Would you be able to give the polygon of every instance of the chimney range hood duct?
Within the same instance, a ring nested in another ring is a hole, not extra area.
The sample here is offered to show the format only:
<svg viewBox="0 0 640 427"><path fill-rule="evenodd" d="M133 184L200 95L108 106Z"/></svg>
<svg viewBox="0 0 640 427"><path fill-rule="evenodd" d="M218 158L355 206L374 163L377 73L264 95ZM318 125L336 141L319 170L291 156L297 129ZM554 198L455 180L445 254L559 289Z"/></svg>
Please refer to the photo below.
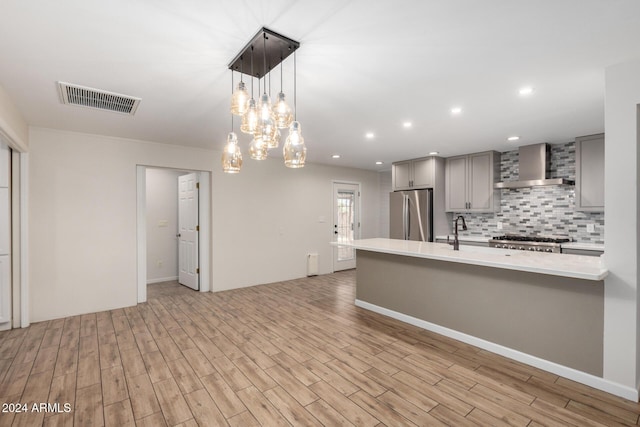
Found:
<svg viewBox="0 0 640 427"><path fill-rule="evenodd" d="M510 189L556 185L574 185L574 181L563 178L548 178L549 152L549 146L545 143L537 144L519 147L519 180L497 183L493 186L499 189L506 188Z"/></svg>

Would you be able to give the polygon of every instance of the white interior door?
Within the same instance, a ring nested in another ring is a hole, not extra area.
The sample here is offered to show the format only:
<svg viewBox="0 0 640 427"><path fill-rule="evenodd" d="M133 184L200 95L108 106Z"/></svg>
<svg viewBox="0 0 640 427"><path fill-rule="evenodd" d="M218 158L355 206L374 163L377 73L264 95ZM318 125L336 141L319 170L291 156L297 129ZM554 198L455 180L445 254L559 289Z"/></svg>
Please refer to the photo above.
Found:
<svg viewBox="0 0 640 427"><path fill-rule="evenodd" d="M9 329L11 326L11 289L10 274L11 268L10 247L11 243L10 234L10 193L9 189L10 179L10 151L8 147L4 142L0 141L0 330Z"/></svg>
<svg viewBox="0 0 640 427"><path fill-rule="evenodd" d="M179 242L178 265L179 269L178 276L179 283L196 290L199 290L199 262L198 239L199 227L198 214L199 210L198 205L198 178L196 173L191 173L178 177L178 238Z"/></svg>
<svg viewBox="0 0 640 427"><path fill-rule="evenodd" d="M359 184L334 182L333 185L333 217L334 223L332 232L335 242L342 242L346 243L358 239L360 235L359 200L360 195ZM356 251L352 248L339 246L333 248L333 270L338 271L348 269L352 269L356 267Z"/></svg>

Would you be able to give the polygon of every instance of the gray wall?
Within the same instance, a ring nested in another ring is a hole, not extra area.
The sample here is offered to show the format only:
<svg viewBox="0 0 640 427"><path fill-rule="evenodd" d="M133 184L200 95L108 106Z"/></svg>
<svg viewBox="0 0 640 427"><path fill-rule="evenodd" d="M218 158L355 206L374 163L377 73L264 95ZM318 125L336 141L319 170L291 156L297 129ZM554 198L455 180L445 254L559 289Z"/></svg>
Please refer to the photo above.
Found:
<svg viewBox="0 0 640 427"><path fill-rule="evenodd" d="M492 237L496 235L509 233L555 235L569 235L574 241L604 244L604 213L591 213L575 211L575 186L549 186L543 187L516 189L503 189L501 196L501 208L499 212L486 214L464 214L469 230L460 234L464 235ZM575 142L551 145L551 154L550 177L562 177L575 180ZM501 162L501 181L518 180L518 149L502 153ZM588 233L586 227L590 223L595 225L595 232ZM503 230L497 230L497 222L503 222Z"/></svg>

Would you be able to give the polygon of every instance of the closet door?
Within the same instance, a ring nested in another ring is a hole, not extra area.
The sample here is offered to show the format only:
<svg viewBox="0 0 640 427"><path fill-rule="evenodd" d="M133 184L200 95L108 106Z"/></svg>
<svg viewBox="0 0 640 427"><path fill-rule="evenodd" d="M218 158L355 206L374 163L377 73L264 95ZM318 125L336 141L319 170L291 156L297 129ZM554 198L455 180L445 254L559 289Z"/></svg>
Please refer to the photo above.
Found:
<svg viewBox="0 0 640 427"><path fill-rule="evenodd" d="M11 265L10 258L10 200L9 189L10 159L8 146L0 140L0 330L8 328L5 324L11 320L11 297L10 274Z"/></svg>

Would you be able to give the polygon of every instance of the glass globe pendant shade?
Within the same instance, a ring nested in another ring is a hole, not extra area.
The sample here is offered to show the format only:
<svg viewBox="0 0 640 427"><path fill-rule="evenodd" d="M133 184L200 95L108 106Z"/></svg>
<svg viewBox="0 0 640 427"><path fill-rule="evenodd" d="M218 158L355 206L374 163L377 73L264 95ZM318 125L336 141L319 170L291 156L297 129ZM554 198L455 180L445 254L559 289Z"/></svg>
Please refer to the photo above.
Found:
<svg viewBox="0 0 640 427"><path fill-rule="evenodd" d="M278 101L274 104L273 109L274 117L275 115L276 126L280 129L288 128L291 124L293 120L293 116L291 108L287 104L285 100L285 95L282 91L278 95Z"/></svg>
<svg viewBox="0 0 640 427"><path fill-rule="evenodd" d="M258 160L266 160L268 152L267 151L267 146L261 138L260 136L256 136L249 145L249 152L251 159Z"/></svg>
<svg viewBox="0 0 640 427"><path fill-rule="evenodd" d="M227 143L224 148L222 156L222 162L223 172L228 173L239 173L242 165L242 155L238 144L237 135L233 132L229 132L227 139Z"/></svg>
<svg viewBox="0 0 640 427"><path fill-rule="evenodd" d="M267 147L267 149L273 148L277 148L279 144L279 136L277 127L275 123L273 112L272 112L270 99L267 94L263 94L260 101L258 125L254 136L260 137Z"/></svg>
<svg viewBox="0 0 640 427"><path fill-rule="evenodd" d="M258 124L258 111L255 99L251 98L248 103L247 109L242 117L242 120L240 129L243 133L252 134L256 132Z"/></svg>
<svg viewBox="0 0 640 427"><path fill-rule="evenodd" d="M306 155L306 147L301 132L301 124L297 121L293 121L290 126L289 130L289 134L284 144L283 151L285 166L292 168L300 168L304 166Z"/></svg>
<svg viewBox="0 0 640 427"><path fill-rule="evenodd" d="M244 82L240 81L235 91L233 92L231 100L231 113L238 116L242 116L246 111L248 107L249 95L246 89Z"/></svg>

